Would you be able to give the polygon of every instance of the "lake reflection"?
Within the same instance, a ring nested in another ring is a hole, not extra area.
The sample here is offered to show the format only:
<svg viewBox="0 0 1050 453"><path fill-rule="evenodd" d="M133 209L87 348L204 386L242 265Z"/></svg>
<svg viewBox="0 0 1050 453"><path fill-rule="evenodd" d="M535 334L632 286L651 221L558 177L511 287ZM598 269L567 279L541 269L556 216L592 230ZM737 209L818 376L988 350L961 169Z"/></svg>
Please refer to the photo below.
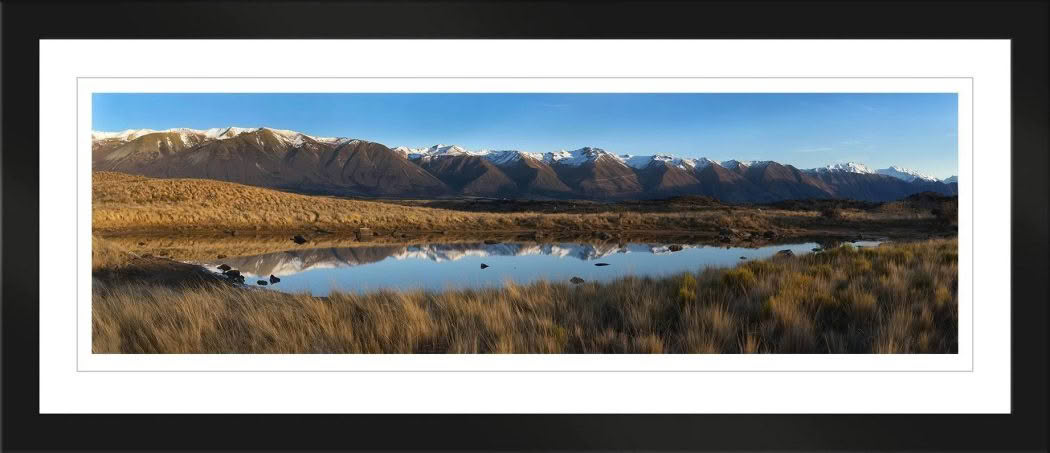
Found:
<svg viewBox="0 0 1050 453"><path fill-rule="evenodd" d="M301 249L252 256L230 257L202 264L214 271L219 264L226 264L242 273L250 285L271 275L280 277L280 282L267 288L289 292L307 291L315 295L324 296L332 290L352 291L463 288L497 286L508 280L523 284L537 280L567 281L575 276L591 281L605 281L628 275L658 276L696 270L712 266L732 266L742 261L770 257L780 250L789 249L796 254L809 253L819 245L815 243L783 244L754 248L632 243L628 244L546 243L449 243L439 244L362 246L357 247ZM875 246L879 242L859 241L857 246ZM604 262L608 266L594 266Z"/></svg>

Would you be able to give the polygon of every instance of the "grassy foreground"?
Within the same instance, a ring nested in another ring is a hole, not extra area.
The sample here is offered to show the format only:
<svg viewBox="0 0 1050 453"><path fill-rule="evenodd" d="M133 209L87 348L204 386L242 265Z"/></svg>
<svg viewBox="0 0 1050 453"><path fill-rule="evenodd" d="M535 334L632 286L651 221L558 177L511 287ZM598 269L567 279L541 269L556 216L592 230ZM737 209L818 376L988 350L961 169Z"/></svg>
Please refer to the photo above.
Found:
<svg viewBox="0 0 1050 453"><path fill-rule="evenodd" d="M540 282L527 285L508 284L497 289L424 292L334 293L326 297L243 289L196 279L174 285L106 277L106 268L131 266L118 252L102 247L93 288L93 353L956 353L958 348L957 241L953 238L858 249L848 246L821 253L751 262L729 269L711 269L664 278L626 278L605 284L594 283Z"/></svg>

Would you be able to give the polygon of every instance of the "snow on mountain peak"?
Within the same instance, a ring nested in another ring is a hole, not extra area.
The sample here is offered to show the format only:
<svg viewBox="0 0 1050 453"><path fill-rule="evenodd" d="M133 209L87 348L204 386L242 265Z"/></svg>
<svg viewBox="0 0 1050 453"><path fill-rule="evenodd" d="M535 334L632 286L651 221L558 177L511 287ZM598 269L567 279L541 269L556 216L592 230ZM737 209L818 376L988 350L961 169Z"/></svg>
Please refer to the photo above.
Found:
<svg viewBox="0 0 1050 453"><path fill-rule="evenodd" d="M812 172L840 172L864 174L876 174L876 172L864 164L852 162L847 162L845 163L840 163L830 164L824 167L820 167L808 170Z"/></svg>
<svg viewBox="0 0 1050 453"><path fill-rule="evenodd" d="M750 166L754 162L750 161L727 160L720 163L721 166L728 169L737 169L741 167L741 166L746 167Z"/></svg>
<svg viewBox="0 0 1050 453"><path fill-rule="evenodd" d="M151 129L130 129L118 132L110 132L92 131L92 140L105 140L114 139L124 141L128 141L133 140L145 135L158 132Z"/></svg>
<svg viewBox="0 0 1050 453"><path fill-rule="evenodd" d="M622 162L631 167L637 169L644 169L656 163L661 163L664 165L672 166L686 170L691 170L695 168L699 165L702 168L709 164L704 158L704 163L697 159L681 158L667 154L643 155L634 156L626 154L619 157Z"/></svg>
<svg viewBox="0 0 1050 453"><path fill-rule="evenodd" d="M875 170L879 174L894 177L906 181L911 182L917 179L927 181L938 181L937 178L924 174L917 171L897 166L891 166L888 168Z"/></svg>
<svg viewBox="0 0 1050 453"><path fill-rule="evenodd" d="M543 160L549 164L553 163L557 163L561 165L578 166L588 162L595 162L603 158L609 158L623 165L627 165L624 158L599 148L593 147L584 147L579 149L571 151L562 150L545 154Z"/></svg>
<svg viewBox="0 0 1050 453"><path fill-rule="evenodd" d="M536 153L513 150L483 150L478 153L482 153L483 157L487 159L494 164L498 166L504 166L518 161L522 159L542 160L544 156L540 153Z"/></svg>

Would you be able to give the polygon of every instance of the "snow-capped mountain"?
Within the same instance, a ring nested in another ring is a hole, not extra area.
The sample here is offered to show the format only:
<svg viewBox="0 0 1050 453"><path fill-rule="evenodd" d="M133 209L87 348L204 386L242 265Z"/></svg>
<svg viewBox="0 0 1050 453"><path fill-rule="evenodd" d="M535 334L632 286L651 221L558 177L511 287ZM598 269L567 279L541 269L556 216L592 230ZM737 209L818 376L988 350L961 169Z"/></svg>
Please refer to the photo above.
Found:
<svg viewBox="0 0 1050 453"><path fill-rule="evenodd" d="M681 158L666 154L648 155L640 155L634 156L625 154L620 156L625 163L631 167L639 170L647 168L655 163L673 166L685 170L691 170L697 167L699 161L702 160L706 162L710 162L705 158L695 159L685 158Z"/></svg>
<svg viewBox="0 0 1050 453"><path fill-rule="evenodd" d="M316 137L294 131L264 127L251 128L235 127L226 127L201 130L186 128L175 128L163 130L141 129L131 129L119 132L110 132L92 131L92 141L115 140L121 142L129 142L150 134L165 133L177 133L184 143L188 145L210 140L221 140L230 139L244 134L265 130L271 132L282 141L294 147L299 147L308 139L317 142L331 144L343 144L353 139L342 137Z"/></svg>
<svg viewBox="0 0 1050 453"><path fill-rule="evenodd" d="M739 170L743 167L749 167L754 162L750 161L741 161L732 159L720 162L719 163L722 167L733 170Z"/></svg>
<svg viewBox="0 0 1050 453"><path fill-rule="evenodd" d="M622 199L661 198L684 195L703 195L730 202L761 202L813 198L846 198L875 201L895 200L924 190L952 194L957 190L955 176L942 181L917 171L894 166L879 171L857 162L837 163L805 171L771 161L719 160L680 157L664 152L638 155L618 154L595 147L539 153L516 150L471 150L462 146L441 144L423 148L401 146L390 149L383 144L342 137L318 137L291 130L262 127L224 127L207 129L174 128L165 130L133 129L116 132L93 132L92 165L94 170L117 171L154 177L208 178L261 186L354 195L431 197L454 196L517 198L555 198Z"/></svg>
<svg viewBox="0 0 1050 453"><path fill-rule="evenodd" d="M892 166L888 168L875 170L877 173L882 175L891 176L906 181L911 182L917 179L925 181L938 181L938 179L932 176L927 175L914 170L896 166Z"/></svg>
<svg viewBox="0 0 1050 453"><path fill-rule="evenodd" d="M941 181L942 182L946 184L951 183L958 183L958 176L953 176L946 178Z"/></svg>
<svg viewBox="0 0 1050 453"><path fill-rule="evenodd" d="M826 166L807 170L811 172L840 172L864 174L877 174L877 172L864 164L852 162L845 163L840 163L830 164Z"/></svg>
<svg viewBox="0 0 1050 453"><path fill-rule="evenodd" d="M584 147L579 149L571 151L562 150L555 152L551 152L544 154L544 162L551 164L555 163L561 165L574 166L579 166L589 162L596 162L603 159L625 165L623 158L600 148L592 147Z"/></svg>
<svg viewBox="0 0 1050 453"><path fill-rule="evenodd" d="M836 163L821 167L805 170L811 173L831 173L838 172L862 174L875 174L893 177L908 182L918 181L935 182L939 181L946 184L957 182L957 177L955 176L941 180L935 177L924 174L918 171L897 166L893 166L883 169L873 169L861 163L848 162L846 163Z"/></svg>

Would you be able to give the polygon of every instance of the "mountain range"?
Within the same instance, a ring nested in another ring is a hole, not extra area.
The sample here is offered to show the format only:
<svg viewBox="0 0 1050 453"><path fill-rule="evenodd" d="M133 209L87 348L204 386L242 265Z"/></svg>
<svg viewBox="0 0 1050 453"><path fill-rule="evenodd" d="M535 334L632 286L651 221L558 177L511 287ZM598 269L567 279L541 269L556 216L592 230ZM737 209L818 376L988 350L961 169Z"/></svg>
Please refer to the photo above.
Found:
<svg viewBox="0 0 1050 453"><path fill-rule="evenodd" d="M616 154L594 147L539 153L511 150L489 150L471 151L455 145L436 145L428 148L388 147L379 143L343 137L315 137L291 130L229 127L200 130L182 128L157 131L147 129L92 133L92 169L114 171L164 178L207 178L280 189L341 195L430 198L464 196L479 197L617 199L649 199L683 195L704 195L728 202L770 202L790 199L845 198L869 201L887 201L926 191L954 195L958 192L956 176L943 180L897 166L875 170L858 163L836 164L814 169L801 169L771 161L746 161L681 158L666 154L634 156Z"/></svg>

